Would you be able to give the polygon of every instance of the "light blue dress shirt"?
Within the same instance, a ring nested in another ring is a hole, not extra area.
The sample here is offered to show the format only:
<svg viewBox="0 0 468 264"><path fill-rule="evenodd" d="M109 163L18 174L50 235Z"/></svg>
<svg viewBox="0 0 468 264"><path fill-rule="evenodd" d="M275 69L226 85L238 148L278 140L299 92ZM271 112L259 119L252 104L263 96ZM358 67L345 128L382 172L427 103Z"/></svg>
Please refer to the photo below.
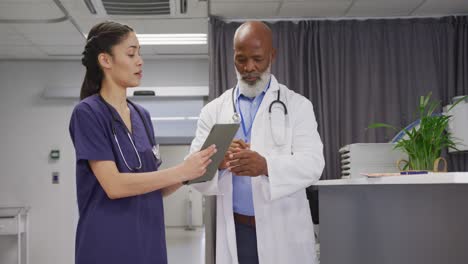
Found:
<svg viewBox="0 0 468 264"><path fill-rule="evenodd" d="M254 98L250 98L240 94L239 89L237 89L235 103L237 111L241 116L241 125L235 136L236 139L241 139L250 144L252 126L257 112L266 92L270 86L271 78L270 81L264 90L264 91ZM254 210L251 181L251 177L247 176L238 176L233 173L233 212L244 215L255 216Z"/></svg>

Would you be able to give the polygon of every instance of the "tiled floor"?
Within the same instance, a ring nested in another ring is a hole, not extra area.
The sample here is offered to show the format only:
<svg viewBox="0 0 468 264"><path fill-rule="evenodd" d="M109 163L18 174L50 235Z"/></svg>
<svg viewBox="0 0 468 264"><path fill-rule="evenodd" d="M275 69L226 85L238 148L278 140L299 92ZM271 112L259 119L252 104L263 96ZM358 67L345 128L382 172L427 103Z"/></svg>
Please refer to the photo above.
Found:
<svg viewBox="0 0 468 264"><path fill-rule="evenodd" d="M204 256L205 258L205 235L204 228L198 228L192 231L188 231L183 228L168 227L166 230L166 237L168 257L168 264L183 264L187 263L194 264L205 264Z"/></svg>
<svg viewBox="0 0 468 264"><path fill-rule="evenodd" d="M166 237L168 257L168 264L204 264L205 262L204 255L205 257L205 232L204 228L198 228L192 231L188 231L183 228L167 227L166 230ZM317 255L318 259L320 259L320 245L318 244L316 245ZM317 226L316 228L317 232L318 230Z"/></svg>

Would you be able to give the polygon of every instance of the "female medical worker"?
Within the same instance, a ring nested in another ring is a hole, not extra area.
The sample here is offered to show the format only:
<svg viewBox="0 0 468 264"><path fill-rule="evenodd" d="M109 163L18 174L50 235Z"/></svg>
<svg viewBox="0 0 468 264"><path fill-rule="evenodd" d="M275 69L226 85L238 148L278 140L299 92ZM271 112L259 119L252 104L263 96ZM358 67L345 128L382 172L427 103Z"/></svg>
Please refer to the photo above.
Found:
<svg viewBox="0 0 468 264"><path fill-rule="evenodd" d="M128 26L113 22L104 22L94 26L89 33L82 60L86 73L81 90L81 101L74 109L70 123L70 132L76 153L76 175L78 206L80 216L76 233L75 264L109 263L116 264L154 264L167 263L162 197L174 191L185 181L203 175L212 155L216 152L215 145L188 157L181 165L157 172L160 162L158 150L154 141L152 124L148 112L142 107L127 101L125 88L139 86L142 75L142 62L139 43L134 31Z"/></svg>

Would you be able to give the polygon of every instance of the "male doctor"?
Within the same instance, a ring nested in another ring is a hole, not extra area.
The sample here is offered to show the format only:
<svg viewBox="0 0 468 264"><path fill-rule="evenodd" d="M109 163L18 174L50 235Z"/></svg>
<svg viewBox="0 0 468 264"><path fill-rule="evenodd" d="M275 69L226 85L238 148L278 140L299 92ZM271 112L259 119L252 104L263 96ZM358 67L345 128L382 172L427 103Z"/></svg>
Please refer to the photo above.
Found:
<svg viewBox="0 0 468 264"><path fill-rule="evenodd" d="M214 124L240 122L241 126L213 181L193 185L205 195L217 195L216 264L242 264L259 263L263 264L316 263L315 243L312 219L306 195L305 188L313 184L320 178L324 165L323 146L317 130L317 125L312 105L310 101L279 83L269 70L275 57L275 51L272 46L272 32L264 23L256 21L243 23L237 30L234 37L234 58L238 81L236 87L230 89L208 104L202 109L195 138L191 146L191 152L199 150Z"/></svg>

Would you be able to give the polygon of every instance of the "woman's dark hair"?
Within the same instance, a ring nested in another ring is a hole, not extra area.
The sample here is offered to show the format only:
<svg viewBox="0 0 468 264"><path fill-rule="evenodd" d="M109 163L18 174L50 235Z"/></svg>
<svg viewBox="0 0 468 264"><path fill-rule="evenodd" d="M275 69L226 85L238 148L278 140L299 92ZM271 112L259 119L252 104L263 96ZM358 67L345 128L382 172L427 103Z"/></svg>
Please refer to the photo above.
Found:
<svg viewBox="0 0 468 264"><path fill-rule="evenodd" d="M110 21L106 21L93 26L88 35L86 45L82 55L82 63L86 68L86 72L83 83L81 88L80 97L81 100L99 92L101 88L101 85L104 75L98 61L98 55L102 53L107 53L112 55L111 51L112 47L120 43L126 37L129 32L133 32L133 29L126 25Z"/></svg>

